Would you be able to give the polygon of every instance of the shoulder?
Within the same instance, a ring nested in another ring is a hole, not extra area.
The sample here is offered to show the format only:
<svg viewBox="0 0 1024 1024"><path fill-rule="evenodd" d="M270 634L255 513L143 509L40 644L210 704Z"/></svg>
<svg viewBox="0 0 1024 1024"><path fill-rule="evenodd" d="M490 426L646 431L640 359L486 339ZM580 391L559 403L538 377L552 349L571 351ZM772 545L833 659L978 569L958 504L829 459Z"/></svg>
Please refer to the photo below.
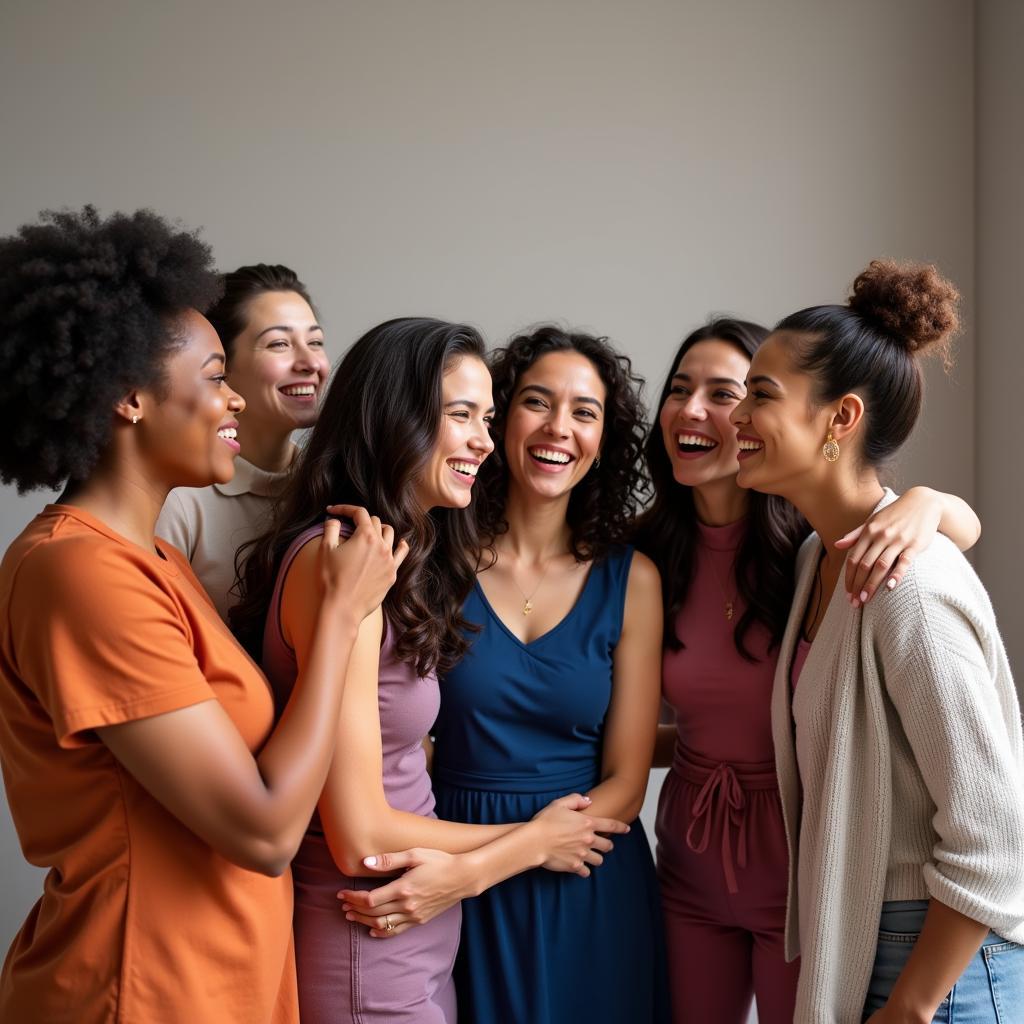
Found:
<svg viewBox="0 0 1024 1024"><path fill-rule="evenodd" d="M628 584L631 590L635 588L645 592L649 591L660 594L661 579L659 571L653 560L638 550L633 550L632 557L629 569Z"/></svg>
<svg viewBox="0 0 1024 1024"><path fill-rule="evenodd" d="M927 636L932 645L945 648L957 643L957 638L969 632L978 637L997 637L994 611L988 594L971 565L952 541L940 534L936 536L928 548L918 553L897 587L892 592L880 592L864 609L864 626L873 632L879 641L900 645L918 637Z"/></svg>

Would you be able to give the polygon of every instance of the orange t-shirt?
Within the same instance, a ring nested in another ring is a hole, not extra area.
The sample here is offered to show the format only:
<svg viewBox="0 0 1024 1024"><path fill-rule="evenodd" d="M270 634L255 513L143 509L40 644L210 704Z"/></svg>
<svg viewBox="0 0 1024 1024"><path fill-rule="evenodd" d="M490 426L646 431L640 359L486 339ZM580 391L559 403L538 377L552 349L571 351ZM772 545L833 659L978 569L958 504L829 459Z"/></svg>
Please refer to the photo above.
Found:
<svg viewBox="0 0 1024 1024"><path fill-rule="evenodd" d="M178 551L160 543L161 556L132 544L86 512L69 506L51 505L33 520L9 548L0 567L0 756L10 808L26 859L49 870L43 892L11 946L0 977L0 1020L13 1022L257 1024L298 1020L291 932L292 888L290 873L270 879L227 861L161 806L117 761L93 731L98 727L144 718L214 699L219 701L252 751L259 750L273 727L273 702L264 677L231 636Z"/></svg>

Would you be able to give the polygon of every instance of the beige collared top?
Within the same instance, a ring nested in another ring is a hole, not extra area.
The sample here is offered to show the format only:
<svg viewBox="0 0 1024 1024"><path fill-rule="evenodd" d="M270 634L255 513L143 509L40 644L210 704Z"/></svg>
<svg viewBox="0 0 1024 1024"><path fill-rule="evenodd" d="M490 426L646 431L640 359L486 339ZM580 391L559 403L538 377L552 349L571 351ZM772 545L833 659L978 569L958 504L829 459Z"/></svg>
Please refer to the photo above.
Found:
<svg viewBox="0 0 1024 1024"><path fill-rule="evenodd" d="M235 476L230 482L202 488L177 488L171 491L158 519L155 533L183 551L223 619L227 619L228 608L238 599L231 592L236 578L235 555L241 545L258 536L269 526L272 504L283 488L288 476L288 470L276 473L267 472L238 457L235 463Z"/></svg>

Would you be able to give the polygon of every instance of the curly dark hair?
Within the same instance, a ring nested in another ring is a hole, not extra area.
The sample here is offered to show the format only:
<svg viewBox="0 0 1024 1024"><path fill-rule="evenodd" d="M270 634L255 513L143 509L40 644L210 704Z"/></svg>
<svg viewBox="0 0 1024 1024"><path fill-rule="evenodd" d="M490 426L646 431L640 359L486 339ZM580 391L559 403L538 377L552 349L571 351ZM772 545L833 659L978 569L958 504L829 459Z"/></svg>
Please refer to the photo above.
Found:
<svg viewBox="0 0 1024 1024"><path fill-rule="evenodd" d="M238 552L240 601L229 612L232 630L256 661L260 661L266 618L282 558L296 537L325 518L326 505L338 502L361 505L393 527L397 536L407 538L411 549L382 605L389 624L395 631L397 656L422 674L450 669L468 648L461 607L473 583L479 542L469 509L438 508L425 512L415 498L415 483L432 455L443 418L442 387L444 374L464 357L486 358L484 342L474 327L426 318L398 318L371 329L349 349L337 368L316 424L275 507L274 520L268 532Z"/></svg>
<svg viewBox="0 0 1024 1024"><path fill-rule="evenodd" d="M601 559L613 545L624 543L630 535L632 519L645 500L649 486L642 466L642 454L647 431L645 411L641 396L644 382L633 370L630 358L616 351L606 337L570 331L549 323L512 338L506 346L493 352L490 362L496 411L492 431L496 444L495 452L481 465L476 501L477 518L486 551L495 559L494 540L509 528L504 516L508 485L508 468L501 443L509 409L522 374L540 358L554 352L578 352L593 364L606 388L604 432L599 466L595 464L572 491L566 516L571 533L571 551L579 562Z"/></svg>
<svg viewBox="0 0 1024 1024"><path fill-rule="evenodd" d="M0 433L4 438L0 460L0 480L15 483L20 493L87 479L111 439L113 409L118 400L134 388L162 388L164 361L180 343L174 320L189 307L203 312L218 296L221 284L213 269L211 249L194 235L147 210L101 218L92 205L77 211L48 211L0 243Z"/></svg>
<svg viewBox="0 0 1024 1024"><path fill-rule="evenodd" d="M223 275L223 295L205 314L217 332L225 351L229 367L236 339L248 327L249 305L252 300L267 292L294 292L304 299L318 318L318 313L306 286L291 268L280 264L272 265L261 263L240 267Z"/></svg>
<svg viewBox="0 0 1024 1024"><path fill-rule="evenodd" d="M747 605L734 630L734 643L741 656L748 661L757 660L745 644L752 623L761 622L770 632L773 646L781 642L792 601L796 551L811 530L801 515L784 498L750 491L749 527L737 553L735 572L737 589ZM655 562L662 577L665 646L675 651L686 647L677 633L677 621L693 579L698 538L697 517L692 488L676 482L660 430L651 431L644 451L654 491L653 503L636 522L635 545ZM719 316L686 336L673 357L658 401L659 412L668 397L680 359L697 343L708 340L726 341L750 358L768 335L767 328L750 322Z"/></svg>

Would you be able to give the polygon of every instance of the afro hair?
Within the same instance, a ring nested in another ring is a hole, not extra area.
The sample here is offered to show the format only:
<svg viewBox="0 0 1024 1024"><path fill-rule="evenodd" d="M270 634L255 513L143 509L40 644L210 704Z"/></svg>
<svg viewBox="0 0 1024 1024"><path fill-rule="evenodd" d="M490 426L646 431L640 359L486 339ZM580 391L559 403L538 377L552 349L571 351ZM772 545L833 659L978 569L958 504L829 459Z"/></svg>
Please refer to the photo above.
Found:
<svg viewBox="0 0 1024 1024"><path fill-rule="evenodd" d="M5 439L0 460L0 478L23 492L38 488L56 488L69 480L86 479L111 439L115 403L135 387L161 387L165 359L179 343L175 333L175 318L190 307L203 312L219 297L221 283L213 268L211 249L195 235L146 210L101 218L92 205L77 211L43 212L39 221L0 241L0 432Z"/></svg>

